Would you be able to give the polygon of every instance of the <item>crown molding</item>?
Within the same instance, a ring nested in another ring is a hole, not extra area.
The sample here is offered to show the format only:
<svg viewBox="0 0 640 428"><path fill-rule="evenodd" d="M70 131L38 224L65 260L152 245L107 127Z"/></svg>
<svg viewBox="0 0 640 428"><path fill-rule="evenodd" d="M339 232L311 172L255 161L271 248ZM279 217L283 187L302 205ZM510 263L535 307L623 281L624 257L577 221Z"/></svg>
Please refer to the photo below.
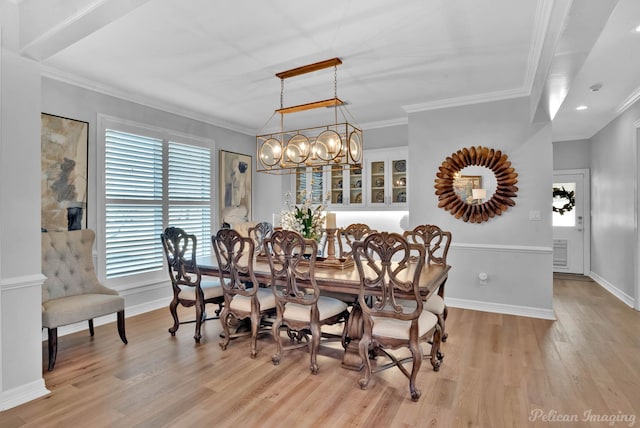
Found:
<svg viewBox="0 0 640 428"><path fill-rule="evenodd" d="M518 88L516 89L506 90L460 97L440 100L422 103L401 106L407 113L412 113L431 110L477 104L529 96L531 94L524 88Z"/></svg>
<svg viewBox="0 0 640 428"><path fill-rule="evenodd" d="M640 87L638 87L617 107L616 112L616 117L625 111L640 99Z"/></svg>
<svg viewBox="0 0 640 428"><path fill-rule="evenodd" d="M408 117L404 117L400 118L393 119L362 123L361 128L365 130L369 129L369 130L378 128L382 128L395 126L408 125Z"/></svg>
<svg viewBox="0 0 640 428"><path fill-rule="evenodd" d="M553 0L540 0L537 5L536 14L534 20L534 24L532 41L529 50L527 65L527 69L525 73L524 88L531 92L539 66L545 44L545 40L549 27L552 12L554 4ZM562 31L558 31L555 42L553 43L554 51ZM551 67L551 60L546 68ZM545 70L545 77L548 71L549 70ZM564 23L565 19L562 25L564 27Z"/></svg>
<svg viewBox="0 0 640 428"><path fill-rule="evenodd" d="M236 132L251 136L255 136L255 130L251 129L229 122L215 119L208 115L181 107L142 95L123 91L114 87L100 83L68 73L62 71L53 67L43 66L41 76L47 78L76 86L109 96L173 114Z"/></svg>

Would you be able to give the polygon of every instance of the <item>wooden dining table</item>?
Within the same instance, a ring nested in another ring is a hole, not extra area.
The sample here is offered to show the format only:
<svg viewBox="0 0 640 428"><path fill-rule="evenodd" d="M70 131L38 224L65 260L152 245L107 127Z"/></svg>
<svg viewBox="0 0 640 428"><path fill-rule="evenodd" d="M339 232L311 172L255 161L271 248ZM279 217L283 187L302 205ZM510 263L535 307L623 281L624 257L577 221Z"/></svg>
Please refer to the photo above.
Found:
<svg viewBox="0 0 640 428"><path fill-rule="evenodd" d="M316 265L314 272L315 281L322 292L339 293L353 296L356 302L360 287L360 278L358 270L355 265L342 268L336 268L320 267ZM364 363L360 357L358 346L359 340L362 336L363 328L362 312L356 303L351 312L345 328L349 342L343 356L342 367L352 370L358 371L362 369ZM442 294L451 265L424 264L419 280L419 286L422 298L425 300L439 289ZM272 278L268 261L256 257L254 261L254 272L257 280L261 283L270 284ZM212 255L197 258L198 267L202 275L215 276L219 274L216 258ZM410 263L408 268L404 270L399 279L412 279L416 264ZM396 297L402 298L402 294Z"/></svg>

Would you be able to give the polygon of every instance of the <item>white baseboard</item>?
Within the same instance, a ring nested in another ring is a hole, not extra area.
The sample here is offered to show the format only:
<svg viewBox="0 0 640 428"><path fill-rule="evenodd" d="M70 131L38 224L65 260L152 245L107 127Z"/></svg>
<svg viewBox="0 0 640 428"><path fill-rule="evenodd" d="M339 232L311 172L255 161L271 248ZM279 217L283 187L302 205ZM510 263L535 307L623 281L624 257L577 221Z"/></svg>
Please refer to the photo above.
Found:
<svg viewBox="0 0 640 428"><path fill-rule="evenodd" d="M0 409L2 411L12 408L48 394L51 392L46 387L43 379L38 379L38 380L18 387L10 390L4 391L2 393Z"/></svg>
<svg viewBox="0 0 640 428"><path fill-rule="evenodd" d="M635 309L635 299L631 296L622 291L617 287L595 273L590 271L588 276L592 279L602 287L630 307Z"/></svg>
<svg viewBox="0 0 640 428"><path fill-rule="evenodd" d="M495 313L543 319L554 320L557 319L553 310L533 307L529 307L488 302L445 297L446 304L451 307Z"/></svg>

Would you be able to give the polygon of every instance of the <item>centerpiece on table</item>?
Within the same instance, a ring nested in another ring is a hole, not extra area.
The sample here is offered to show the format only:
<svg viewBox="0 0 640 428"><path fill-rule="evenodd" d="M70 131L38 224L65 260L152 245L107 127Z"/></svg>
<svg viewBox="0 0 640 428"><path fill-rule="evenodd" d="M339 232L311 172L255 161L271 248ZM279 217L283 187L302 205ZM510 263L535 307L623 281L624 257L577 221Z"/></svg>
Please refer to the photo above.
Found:
<svg viewBox="0 0 640 428"><path fill-rule="evenodd" d="M306 193L303 203L299 205L292 204L291 199L291 193L287 191L285 204L287 210L282 211L280 216L282 229L298 231L305 239L312 239L319 242L323 232L326 206L322 203L315 205L315 207L310 193Z"/></svg>
<svg viewBox="0 0 640 428"><path fill-rule="evenodd" d="M326 212L326 203L314 203L310 192L306 193L302 204L296 205L291 202L291 193L287 191L285 205L288 208L280 213L281 225L283 229L296 231L306 238L315 240L318 244L318 248L320 252L324 252L324 243L321 239L323 235ZM335 258L331 250L329 250L329 257L318 257L316 260L316 267L337 268L342 269L354 266L352 258L342 259ZM331 246L335 245L334 239L332 234L328 243ZM325 201L329 200L330 195L326 194ZM336 229L332 229L333 234ZM335 216L333 222L335 224Z"/></svg>

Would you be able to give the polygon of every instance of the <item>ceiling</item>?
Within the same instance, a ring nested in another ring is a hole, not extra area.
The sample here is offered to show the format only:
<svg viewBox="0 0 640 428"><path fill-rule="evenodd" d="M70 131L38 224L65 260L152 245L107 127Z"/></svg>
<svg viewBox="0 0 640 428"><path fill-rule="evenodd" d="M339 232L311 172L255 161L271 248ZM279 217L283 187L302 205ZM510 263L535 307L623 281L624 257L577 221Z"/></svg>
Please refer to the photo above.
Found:
<svg viewBox="0 0 640 428"><path fill-rule="evenodd" d="M383 0L357 0L228 2L205 0L97 0L91 1L13 0L20 12L20 53L43 63L44 75L253 135L263 128L280 101L281 83L274 73L339 56L344 63L337 68L337 92L360 127L369 128L405 123L409 112L532 95L535 113L548 109L553 117L553 136L556 141L591 137L634 100L640 87L640 34L633 31L640 23L640 3L636 0L404 0L393 4ZM334 95L334 69L329 69L285 80L283 100L284 107L330 98ZM332 109L320 109L311 115L332 115ZM296 124L296 115L286 115L286 123ZM583 112L574 110L580 103L590 106ZM603 85L596 93L588 89L595 83Z"/></svg>

